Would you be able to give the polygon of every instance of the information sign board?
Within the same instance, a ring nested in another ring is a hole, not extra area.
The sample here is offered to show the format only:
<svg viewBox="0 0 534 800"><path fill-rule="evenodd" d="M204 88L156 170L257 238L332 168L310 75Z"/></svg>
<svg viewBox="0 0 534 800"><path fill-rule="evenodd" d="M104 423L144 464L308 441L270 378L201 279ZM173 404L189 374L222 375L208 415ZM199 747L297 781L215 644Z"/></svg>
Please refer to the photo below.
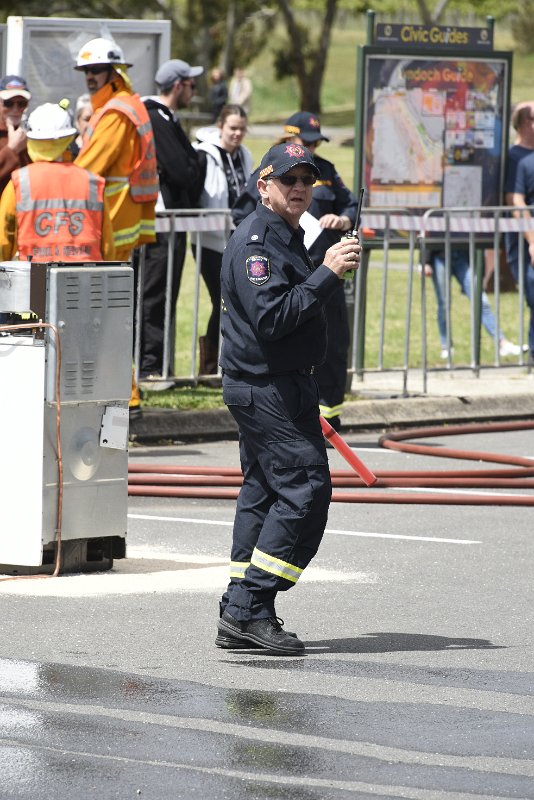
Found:
<svg viewBox="0 0 534 800"><path fill-rule="evenodd" d="M366 203L369 207L385 207L419 209L438 207L500 205L507 139L507 125L511 63L511 54L494 52L481 57L463 54L394 51L372 46L362 47L364 79L361 84L362 137L360 179L367 188Z"/></svg>

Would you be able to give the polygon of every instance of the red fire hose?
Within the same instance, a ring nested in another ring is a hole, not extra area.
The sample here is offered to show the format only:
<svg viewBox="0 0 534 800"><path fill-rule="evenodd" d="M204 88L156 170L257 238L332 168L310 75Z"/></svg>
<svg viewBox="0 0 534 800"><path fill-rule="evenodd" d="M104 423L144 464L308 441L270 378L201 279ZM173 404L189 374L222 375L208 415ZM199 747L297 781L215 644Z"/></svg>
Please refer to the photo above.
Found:
<svg viewBox="0 0 534 800"><path fill-rule="evenodd" d="M444 427L419 428L385 434L378 440L381 447L423 455L481 461L506 465L513 468L479 470L381 471L371 472L326 421L322 420L323 433L350 465L352 470L332 470L333 502L403 504L478 505L534 506L534 495L511 494L517 489L534 489L534 459L486 452L459 450L412 443L405 440L443 436L527 430L534 429L534 422L474 423ZM130 495L236 500L242 480L242 473L238 468L186 467L132 463L129 467L129 484L128 491ZM412 488L463 489L464 493L441 493L381 492L376 489ZM475 488L507 490L510 494L469 494L465 490ZM362 491L363 484L376 487L370 491ZM353 491L342 492L337 489L349 489Z"/></svg>

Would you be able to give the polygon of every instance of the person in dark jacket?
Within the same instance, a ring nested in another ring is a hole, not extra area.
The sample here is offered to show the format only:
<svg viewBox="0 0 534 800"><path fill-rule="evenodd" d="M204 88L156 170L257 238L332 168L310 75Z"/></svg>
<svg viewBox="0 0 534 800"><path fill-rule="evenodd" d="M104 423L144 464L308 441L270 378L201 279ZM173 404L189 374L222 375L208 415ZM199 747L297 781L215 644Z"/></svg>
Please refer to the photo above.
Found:
<svg viewBox="0 0 534 800"><path fill-rule="evenodd" d="M194 93L195 79L204 72L201 66L191 66L186 62L179 59L173 59L161 65L156 74L155 81L159 89L159 96L143 98L153 128L160 185L160 193L155 211L166 209L186 209L196 207L204 184L204 175L196 153L174 112L188 107ZM141 325L141 335L140 378L158 378L163 372L164 326L169 232L156 232L156 243L147 245L143 282L143 305ZM176 232L174 240L173 276L171 295L171 314L173 318L178 296L186 250L186 232ZM160 381L150 385L154 389L165 389L170 385ZM173 365L168 363L168 374L172 374Z"/></svg>
<svg viewBox="0 0 534 800"><path fill-rule="evenodd" d="M322 141L328 141L327 137L322 134L318 117L310 112L302 111L294 114L286 121L280 142L293 142L304 146L312 152L321 175L314 185L309 213L319 221L322 231L308 248L314 266L321 264L326 250L333 244L339 241L343 233L352 230L355 220L357 203L353 194L344 184L333 163L317 155L316 150ZM324 363L316 368L315 376L319 387L321 413L335 429L339 431L346 385L349 343L349 329L343 283L340 284L326 306L328 330L328 348ZM232 214L234 222L237 226L254 209L259 196L256 184L259 175L257 169L251 176L244 191L234 206ZM306 227L304 219L301 224Z"/></svg>
<svg viewBox="0 0 534 800"><path fill-rule="evenodd" d="M27 136L22 122L31 97L26 81L21 76L9 75L0 78L0 195L8 183L14 170L27 165L30 161L27 150Z"/></svg>
<svg viewBox="0 0 534 800"><path fill-rule="evenodd" d="M22 121L26 112L31 96L26 82L23 78L13 75L8 75L0 78L0 196L8 184L14 171L29 164L30 160L27 150L27 136ZM9 319L7 314L0 312L0 324L4 323Z"/></svg>
<svg viewBox="0 0 534 800"><path fill-rule="evenodd" d="M212 116L212 121L216 123L223 108L227 104L228 94L228 90L223 69L217 68L212 68L210 75L211 85L209 91L209 105Z"/></svg>
<svg viewBox="0 0 534 800"><path fill-rule="evenodd" d="M262 201L233 234L222 257L222 346L220 362L223 372L223 398L238 426L243 477L234 522L229 585L221 600L216 645L230 649L259 646L274 654L302 654L305 645L294 635L284 630L276 616L275 601L278 592L292 588L317 551L324 532L331 495L331 483L325 444L320 425L317 386L312 371L324 360L326 349L325 305L341 283L345 271L359 267L360 247L356 239L341 240L326 250L322 263L315 267L303 243L304 232L298 223L312 201L312 185L321 177L310 151L296 143L275 144L263 157L257 182Z"/></svg>

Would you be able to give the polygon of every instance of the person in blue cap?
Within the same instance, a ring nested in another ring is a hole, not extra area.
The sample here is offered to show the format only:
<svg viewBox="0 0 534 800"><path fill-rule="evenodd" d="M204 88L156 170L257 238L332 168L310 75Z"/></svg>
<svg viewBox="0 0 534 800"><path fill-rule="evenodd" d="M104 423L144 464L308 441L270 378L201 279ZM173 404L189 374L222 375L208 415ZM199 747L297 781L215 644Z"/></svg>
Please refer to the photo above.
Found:
<svg viewBox="0 0 534 800"><path fill-rule="evenodd" d="M285 631L275 613L276 594L293 587L319 547L325 529L331 496L331 483L326 448L320 424L318 387L312 372L324 360L327 344L325 306L342 283L344 272L359 267L360 247L356 239L343 239L327 249L320 265L314 265L303 243L304 232L298 222L311 203L313 186L321 176L311 151L298 144L288 142L274 146L262 157L257 182L260 200L255 211L242 222L229 240L222 260L222 344L221 357L223 398L239 428L240 454L243 479L235 513L229 585L221 600L216 645L227 648L260 647L279 655L301 655L305 646L296 635Z"/></svg>

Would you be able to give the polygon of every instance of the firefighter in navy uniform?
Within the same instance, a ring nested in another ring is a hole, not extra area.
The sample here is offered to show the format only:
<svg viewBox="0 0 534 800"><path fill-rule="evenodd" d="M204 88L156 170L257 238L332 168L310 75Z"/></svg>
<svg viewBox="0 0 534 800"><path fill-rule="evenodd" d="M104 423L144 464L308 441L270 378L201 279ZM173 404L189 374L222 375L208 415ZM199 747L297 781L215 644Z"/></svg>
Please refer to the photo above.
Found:
<svg viewBox="0 0 534 800"><path fill-rule="evenodd" d="M357 204L356 198L343 182L334 165L316 153L316 149L322 141L330 141L322 134L318 117L310 112L302 111L294 114L287 119L280 141L294 142L304 146L311 151L321 175L313 186L312 199L308 212L321 222L322 232L308 250L314 266L320 265L327 249L341 238L342 234L354 228ZM315 377L319 388L321 413L335 429L339 430L346 386L350 333L343 285L339 284L325 307L328 330L327 354L324 363L316 368ZM243 193L238 199L232 212L234 223L239 224L255 207L259 196L256 185L258 174L258 169L251 176Z"/></svg>
<svg viewBox="0 0 534 800"><path fill-rule="evenodd" d="M261 203L232 235L222 259L222 348L220 362L223 372L223 398L239 427L241 465L244 478L237 502L232 544L230 582L221 602L216 643L222 647L263 647L275 654L301 654L305 646L296 636L285 631L276 617L275 604L276 593L292 587L317 551L324 531L331 497L331 484L326 449L319 421L318 392L312 369L324 360L326 348L325 305L340 286L344 272L358 267L360 248L356 240L341 240L326 251L322 264L315 268L305 248L299 219L311 202L313 184L320 175L311 152L298 144L290 143L274 145L261 160L258 182Z"/></svg>

